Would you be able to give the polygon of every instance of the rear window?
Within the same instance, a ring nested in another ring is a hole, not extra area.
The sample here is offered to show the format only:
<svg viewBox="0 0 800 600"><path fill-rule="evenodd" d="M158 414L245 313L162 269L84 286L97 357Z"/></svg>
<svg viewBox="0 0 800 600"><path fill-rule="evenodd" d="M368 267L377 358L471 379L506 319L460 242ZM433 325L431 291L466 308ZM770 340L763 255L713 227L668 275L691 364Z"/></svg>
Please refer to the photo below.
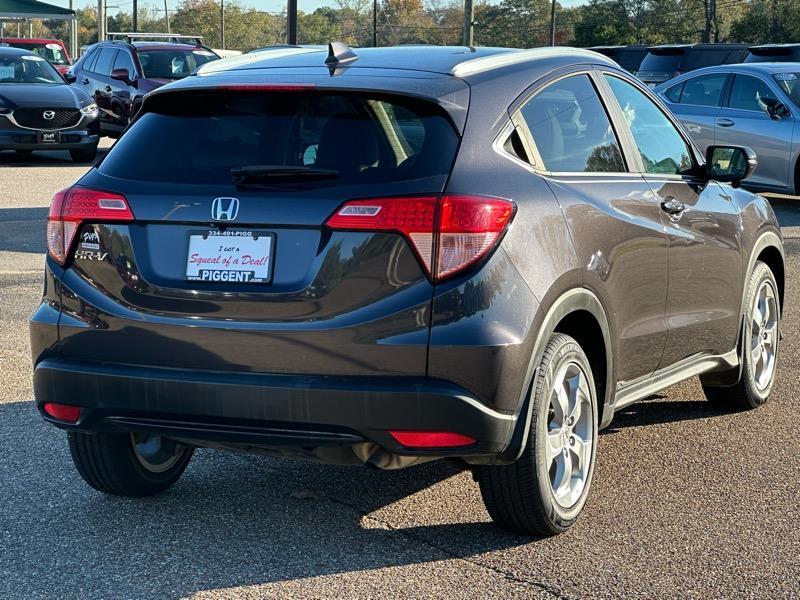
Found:
<svg viewBox="0 0 800 600"><path fill-rule="evenodd" d="M757 48L752 49L744 61L745 63L762 62L795 62L800 61L800 48Z"/></svg>
<svg viewBox="0 0 800 600"><path fill-rule="evenodd" d="M145 78L166 79L181 79L189 75L202 65L218 58L214 53L201 49L191 50L175 49L167 50L139 50L139 58Z"/></svg>
<svg viewBox="0 0 800 600"><path fill-rule="evenodd" d="M645 57L638 70L649 72L656 71L667 71L672 72L680 70L681 60L684 54L683 50L670 50L666 51L662 50L655 53L652 51Z"/></svg>
<svg viewBox="0 0 800 600"><path fill-rule="evenodd" d="M715 49L695 48L688 52L683 70L689 71L709 66L714 66L733 62L737 62L735 55L738 51L730 49Z"/></svg>
<svg viewBox="0 0 800 600"><path fill-rule="evenodd" d="M403 181L448 174L457 151L458 137L449 120L438 107L430 103L401 97L303 92L253 93L173 94L152 99L158 104L137 120L104 159L99 168L101 172L114 177L145 181L184 183L232 183L231 169L249 166L309 167L337 171L336 178L309 180L303 186L321 186Z"/></svg>

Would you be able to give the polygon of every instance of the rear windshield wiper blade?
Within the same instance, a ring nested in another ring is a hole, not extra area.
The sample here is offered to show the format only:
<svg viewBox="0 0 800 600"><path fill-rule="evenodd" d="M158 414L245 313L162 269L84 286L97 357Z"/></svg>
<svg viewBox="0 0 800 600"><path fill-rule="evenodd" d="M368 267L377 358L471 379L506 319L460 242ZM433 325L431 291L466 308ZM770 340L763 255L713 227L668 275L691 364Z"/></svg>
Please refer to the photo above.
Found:
<svg viewBox="0 0 800 600"><path fill-rule="evenodd" d="M236 185L248 185L263 183L274 183L304 181L311 180L335 178L339 176L339 171L336 170L305 166L265 165L250 165L231 169L231 174Z"/></svg>

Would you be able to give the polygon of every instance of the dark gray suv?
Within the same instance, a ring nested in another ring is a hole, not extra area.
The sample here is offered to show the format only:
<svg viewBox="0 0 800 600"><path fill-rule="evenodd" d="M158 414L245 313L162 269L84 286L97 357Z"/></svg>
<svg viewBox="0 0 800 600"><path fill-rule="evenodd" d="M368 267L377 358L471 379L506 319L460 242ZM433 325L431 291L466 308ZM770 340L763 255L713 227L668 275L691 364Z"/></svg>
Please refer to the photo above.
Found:
<svg viewBox="0 0 800 600"><path fill-rule="evenodd" d="M783 240L769 204L738 186L757 163L747 148L711 146L705 159L656 97L608 58L585 50L407 47L357 50L334 44L329 48L280 48L204 66L197 74L149 93L134 122L102 161L73 186L54 195L49 218L45 297L31 320L36 403L44 419L67 431L73 460L86 483L105 493L134 497L162 492L178 479L198 446L396 469L440 458L458 459L473 470L490 514L503 528L549 535L571 527L584 506L592 479L598 435L620 409L673 383L700 374L708 400L722 406L751 409L767 401L775 376L784 285Z"/></svg>

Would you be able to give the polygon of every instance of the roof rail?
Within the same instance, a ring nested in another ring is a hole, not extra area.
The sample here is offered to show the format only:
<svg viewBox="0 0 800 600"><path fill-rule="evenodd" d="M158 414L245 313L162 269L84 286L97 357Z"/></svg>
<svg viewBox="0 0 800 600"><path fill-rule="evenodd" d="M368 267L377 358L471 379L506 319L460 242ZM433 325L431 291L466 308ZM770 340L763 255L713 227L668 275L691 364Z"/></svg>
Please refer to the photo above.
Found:
<svg viewBox="0 0 800 600"><path fill-rule="evenodd" d="M119 39L122 38L130 44L133 40L147 38L177 42L180 40L190 40L195 42L199 45L202 45L203 36L193 35L185 35L169 33L156 33L134 32L107 32L107 39L111 41L123 41Z"/></svg>
<svg viewBox="0 0 800 600"><path fill-rule="evenodd" d="M542 47L520 50L513 50L467 60L452 67L450 73L457 77L462 77L521 63L537 60L550 57L578 55L587 58L609 60L597 52L584 49L557 47Z"/></svg>

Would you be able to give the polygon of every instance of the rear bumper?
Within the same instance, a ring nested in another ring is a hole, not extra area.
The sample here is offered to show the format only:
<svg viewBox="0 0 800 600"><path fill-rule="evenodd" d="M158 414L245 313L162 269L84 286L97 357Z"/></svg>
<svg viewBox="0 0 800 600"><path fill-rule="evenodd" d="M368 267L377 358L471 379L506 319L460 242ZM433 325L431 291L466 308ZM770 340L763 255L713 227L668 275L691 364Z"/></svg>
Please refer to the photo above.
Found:
<svg viewBox="0 0 800 600"><path fill-rule="evenodd" d="M403 456L498 456L510 443L515 417L490 410L461 387L444 381L421 377L327 377L198 371L76 361L49 358L38 363L33 373L36 404L45 419L62 428L92 432L107 431L156 432L166 436L215 444L243 444L268 448L293 447L350 446L369 441L392 453ZM473 446L446 449L412 449L401 446L388 434L388 430L451 431L477 439ZM82 406L80 421L73 425L54 420L40 410L47 401Z"/></svg>

